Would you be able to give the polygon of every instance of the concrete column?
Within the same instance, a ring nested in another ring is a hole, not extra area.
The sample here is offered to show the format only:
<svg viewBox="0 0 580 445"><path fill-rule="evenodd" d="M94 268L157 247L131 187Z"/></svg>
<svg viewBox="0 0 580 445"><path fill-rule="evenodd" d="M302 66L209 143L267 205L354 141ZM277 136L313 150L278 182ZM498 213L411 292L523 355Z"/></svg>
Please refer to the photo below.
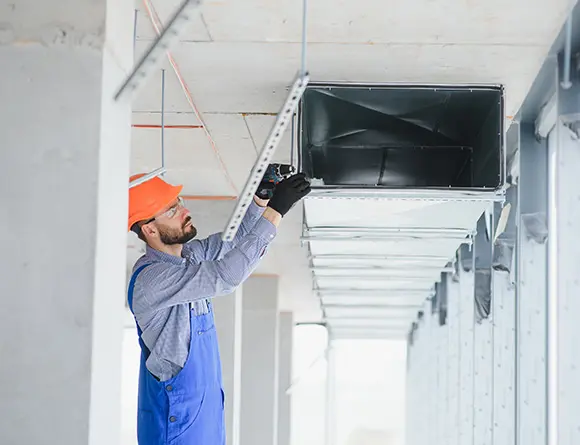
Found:
<svg viewBox="0 0 580 445"><path fill-rule="evenodd" d="M292 312L281 312L279 316L279 360L278 364L279 374L278 411L278 445L290 445L291 441L291 393L286 395L286 390L290 387L292 379L293 333L294 321Z"/></svg>
<svg viewBox="0 0 580 445"><path fill-rule="evenodd" d="M241 445L275 445L278 439L277 427L278 415L278 348L279 342L278 285L278 276L251 276L243 285L242 345L241 427L240 431Z"/></svg>
<svg viewBox="0 0 580 445"><path fill-rule="evenodd" d="M242 288L238 288L233 294L212 299L215 312L215 321L220 349L225 397L225 411L227 438L227 445L240 445L240 415L241 393L242 349Z"/></svg>
<svg viewBox="0 0 580 445"><path fill-rule="evenodd" d="M516 444L521 445L546 445L547 433L546 425L547 413L547 374L546 370L547 356L547 318L546 314L548 289L548 235L547 222L548 200L548 152L546 142L537 140L533 126L524 122L520 126L520 163L517 218L518 222L517 264L516 335L516 423Z"/></svg>
<svg viewBox="0 0 580 445"><path fill-rule="evenodd" d="M571 88L565 89L559 83L558 96L559 119L548 137L549 174L548 247L548 298L547 305L548 333L547 337L548 415L548 445L574 445L580 443L580 421L578 417L578 406L580 402L580 335L578 331L578 323L580 284L579 273L580 259L580 190L576 182L580 165L580 118L578 114L578 99L580 92L580 74L577 69L572 69ZM563 79L565 71L563 53L559 58L559 79ZM576 67L579 56L574 56L571 62Z"/></svg>
<svg viewBox="0 0 580 445"><path fill-rule="evenodd" d="M132 66L132 37L133 3L108 0L23 0L0 3L1 30L0 35L0 131L2 142L0 153L0 204L3 210L0 220L0 271L0 443L7 445L25 444L94 445L119 443L122 328L125 294L126 233L130 138L131 104L113 102L114 92Z"/></svg>

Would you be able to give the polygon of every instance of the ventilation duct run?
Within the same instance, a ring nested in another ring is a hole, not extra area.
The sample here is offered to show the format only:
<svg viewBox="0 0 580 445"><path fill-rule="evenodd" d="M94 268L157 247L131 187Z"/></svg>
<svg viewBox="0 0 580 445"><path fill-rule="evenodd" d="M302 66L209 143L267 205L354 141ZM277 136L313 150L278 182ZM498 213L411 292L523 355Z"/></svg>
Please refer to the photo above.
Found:
<svg viewBox="0 0 580 445"><path fill-rule="evenodd" d="M347 188L351 187L490 190L501 188L504 184L503 121L503 88L496 86L479 87L417 86L380 86L311 84L304 94L299 110L300 145L299 150L299 166L311 178L315 186Z"/></svg>
<svg viewBox="0 0 580 445"><path fill-rule="evenodd" d="M300 102L297 117L298 167L312 179L312 192L304 202L303 240L307 242L314 289L318 295L326 324L332 336L359 338L405 338L419 313L429 310L429 299L438 294L442 273L448 272L459 248L471 242L481 215L493 208L493 203L504 198L505 177L503 89L498 86L424 86L325 84L309 84Z"/></svg>

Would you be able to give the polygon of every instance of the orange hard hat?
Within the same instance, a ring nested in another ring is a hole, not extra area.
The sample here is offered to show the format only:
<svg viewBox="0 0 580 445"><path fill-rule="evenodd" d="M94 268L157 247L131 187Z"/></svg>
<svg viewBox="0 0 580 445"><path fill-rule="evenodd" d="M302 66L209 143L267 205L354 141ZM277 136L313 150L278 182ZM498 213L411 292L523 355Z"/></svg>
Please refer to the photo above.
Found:
<svg viewBox="0 0 580 445"><path fill-rule="evenodd" d="M129 189L129 205L128 228L129 232L135 223L153 218L155 215L163 210L170 204L177 199L182 190L183 185L175 186L169 184L159 177L155 177ZM130 181L131 182L145 175L142 173L131 176Z"/></svg>

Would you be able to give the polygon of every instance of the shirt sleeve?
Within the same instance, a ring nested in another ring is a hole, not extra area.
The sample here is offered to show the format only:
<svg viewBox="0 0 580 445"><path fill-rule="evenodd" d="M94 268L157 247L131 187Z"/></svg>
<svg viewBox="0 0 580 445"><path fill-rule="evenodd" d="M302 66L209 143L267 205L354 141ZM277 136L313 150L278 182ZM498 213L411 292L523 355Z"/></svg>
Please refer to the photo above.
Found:
<svg viewBox="0 0 580 445"><path fill-rule="evenodd" d="M233 240L225 243L221 238L222 232L213 234L206 238L201 240L195 240L184 246L185 251L193 260L197 262L218 260L233 248L252 230L256 223L263 213L265 209L252 200Z"/></svg>
<svg viewBox="0 0 580 445"><path fill-rule="evenodd" d="M261 218L243 238L220 259L191 264L187 267L181 268L166 268L163 263L155 263L144 269L136 280L135 289L141 296L139 307L134 308L136 314L164 309L175 305L193 302L199 300L229 294L247 278L255 268L270 242L276 237L276 227L268 220Z"/></svg>

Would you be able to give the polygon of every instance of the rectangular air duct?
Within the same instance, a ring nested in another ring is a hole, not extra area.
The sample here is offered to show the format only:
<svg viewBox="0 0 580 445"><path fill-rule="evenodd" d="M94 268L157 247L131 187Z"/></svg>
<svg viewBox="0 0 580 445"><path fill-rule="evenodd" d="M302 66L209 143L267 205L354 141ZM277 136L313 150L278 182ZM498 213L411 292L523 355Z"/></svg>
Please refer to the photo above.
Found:
<svg viewBox="0 0 580 445"><path fill-rule="evenodd" d="M501 189L505 183L505 160L503 139L504 95L502 86L440 86L370 85L310 83L300 103L298 114L298 140L299 168L312 178L314 188L345 189L353 188L394 189L412 189L488 191Z"/></svg>
<svg viewBox="0 0 580 445"><path fill-rule="evenodd" d="M408 310L383 312L373 323L400 323L408 329L415 320L423 302L432 295L442 273L454 259L456 251L462 244L469 243L482 214L503 197L505 185L504 120L503 90L502 86L437 86L334 84L310 83L300 101L297 119L298 167L312 179L313 193L304 201L303 239L308 245L314 288L318 295L327 324L333 332L341 329L343 322L359 328L361 311L367 316L364 301L379 295L396 299ZM335 305L336 298L349 292L354 297L346 304ZM368 271L362 273L352 267L363 264Z"/></svg>

